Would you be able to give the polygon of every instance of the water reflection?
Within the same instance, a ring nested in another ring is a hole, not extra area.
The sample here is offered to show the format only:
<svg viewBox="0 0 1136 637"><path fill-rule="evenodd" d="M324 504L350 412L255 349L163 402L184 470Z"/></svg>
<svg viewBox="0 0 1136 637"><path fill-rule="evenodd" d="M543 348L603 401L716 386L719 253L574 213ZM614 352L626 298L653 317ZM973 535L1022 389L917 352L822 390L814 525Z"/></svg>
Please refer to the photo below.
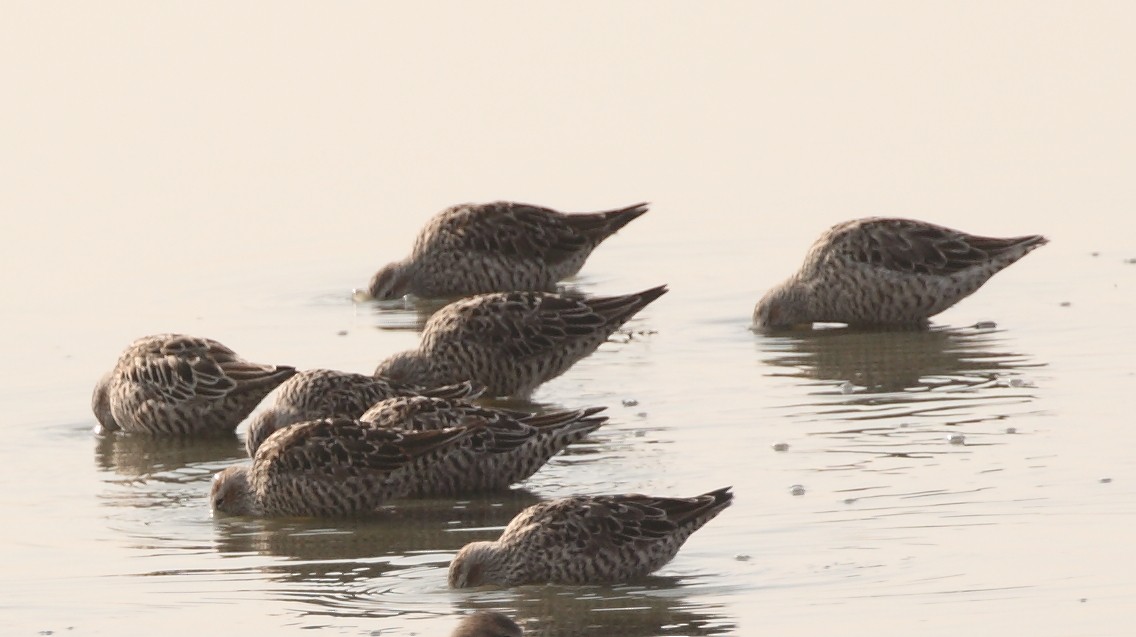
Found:
<svg viewBox="0 0 1136 637"><path fill-rule="evenodd" d="M521 510L540 500L525 489L472 500L405 500L391 506L379 518L364 520L245 519L215 518L215 550L223 557L234 558L232 572L254 571L270 583L264 593L294 607L298 615L314 618L317 626L321 617L391 617L417 612L433 613L446 600L429 598L446 592L446 569L453 554L469 541L495 538L505 525Z"/></svg>
<svg viewBox="0 0 1136 637"><path fill-rule="evenodd" d="M114 434L99 437L96 445L95 456L96 465L101 469L122 477L150 481L183 483L198 480L202 473L208 473L209 469L200 465L214 463L222 465L245 458L244 446L236 435L204 438L176 437L160 437Z"/></svg>
<svg viewBox="0 0 1136 637"><path fill-rule="evenodd" d="M468 541L494 539L505 525L521 510L538 502L539 498L528 490L516 489L506 493L469 500L430 499L397 501L376 518L367 520L249 519L221 517L215 519L217 551L222 554L262 554L308 563L301 567L305 569L312 563L375 558L379 556L398 556L423 552L455 552ZM284 572L293 567L284 562Z"/></svg>
<svg viewBox="0 0 1136 637"><path fill-rule="evenodd" d="M208 518L208 492L212 475L225 466L244 458L243 446L236 435L198 439L183 437L156 437L116 434L98 437L95 449L95 465L105 474L104 487L97 496L100 505L108 508L106 517L134 546L148 551L160 545L174 552L184 545L176 538L179 525Z"/></svg>
<svg viewBox="0 0 1136 637"><path fill-rule="evenodd" d="M994 329L963 328L903 331L858 331L846 329L822 329L784 336L761 336L758 342L765 362L788 370L774 375L847 383L858 393L875 393L938 390L946 386L976 386L1007 377L1020 375L1022 369L1039 366L1026 355L1006 350L1002 332Z"/></svg>
<svg viewBox="0 0 1136 637"><path fill-rule="evenodd" d="M386 301L356 301L356 313L360 316L374 316L374 326L381 330L421 332L427 320L438 310L446 305L448 301L440 300L428 300L408 298Z"/></svg>
<svg viewBox="0 0 1136 637"><path fill-rule="evenodd" d="M824 330L786 336L762 337L758 341L764 362L776 367L767 375L800 380L809 398L782 405L789 418L805 426L807 435L825 438L827 457L821 470L864 470L906 473L912 460L925 460L973 452L975 447L1001 443L1018 429L1007 420L1032 411L1037 392L1027 373L1043 365L1007 347L1005 333L991 329L970 328L904 332Z"/></svg>
<svg viewBox="0 0 1136 637"><path fill-rule="evenodd" d="M736 622L725 614L723 607L717 604L697 604L686 599L681 587L685 583L679 578L652 577L642 584L611 587L530 586L511 590L505 599L483 596L461 600L458 606L469 612L485 609L499 610L511 616L524 627L526 635L550 637L569 637L599 635L617 635L629 637L646 637L656 635L714 635L737 634Z"/></svg>
<svg viewBox="0 0 1136 637"><path fill-rule="evenodd" d="M468 541L495 538L517 512L539 500L527 491L519 490L499 496L465 501L430 500L401 502L380 519L361 521L255 520L219 518L215 522L215 549L221 556L235 559L231 567L215 577L254 572L271 582L260 590L292 608L305 626L321 626L330 618L386 618L385 627L399 627L398 634L413 634L414 621L455 614L448 608L454 604L464 612L486 608L502 610L526 626L526 634L553 636L611 634L634 636L661 635L714 635L735 633L736 627L717 604L693 604L683 597L684 587L701 588L703 578L653 577L633 585L613 587L530 586L456 593L446 587L446 569L453 554Z"/></svg>

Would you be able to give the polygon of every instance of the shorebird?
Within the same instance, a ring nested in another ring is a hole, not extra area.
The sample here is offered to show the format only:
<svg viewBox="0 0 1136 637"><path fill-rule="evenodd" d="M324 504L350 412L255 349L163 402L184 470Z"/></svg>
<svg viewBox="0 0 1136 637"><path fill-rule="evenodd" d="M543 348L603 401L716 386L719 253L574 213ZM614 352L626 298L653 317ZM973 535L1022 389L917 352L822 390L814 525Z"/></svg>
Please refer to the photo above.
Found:
<svg viewBox="0 0 1136 637"><path fill-rule="evenodd" d="M549 583L570 584L621 583L643 577L670 562L689 536L731 504L733 495L728 487L690 498L672 498L637 495L574 496L537 504L522 511L509 523L498 540L469 543L460 550L449 566L448 581L452 588L474 587L488 584L506 586Z"/></svg>
<svg viewBox="0 0 1136 637"><path fill-rule="evenodd" d="M992 276L1048 241L1040 235L1000 238L978 236L917 220L894 218L865 218L838 224L827 231L811 247L800 270L766 293L753 309L754 327L778 329L820 322L838 322L854 326L925 327L930 317L943 311L980 288Z"/></svg>
<svg viewBox="0 0 1136 637"><path fill-rule="evenodd" d="M363 374L324 369L312 369L299 372L280 385L271 406L257 413L250 422L245 435L246 449L250 458L254 456L257 448L274 431L294 423L331 417L359 418L369 407L382 400L397 396L423 395L444 398L475 398L483 391L467 382L431 388L402 384Z"/></svg>
<svg viewBox="0 0 1136 637"><path fill-rule="evenodd" d="M666 286L660 286L637 293L619 296L580 298L540 292L518 292L485 294L457 301L442 308L427 321L418 348L391 355L376 368L375 375L406 383L435 386L468 381L485 387L488 396L528 397L537 386L567 371L574 363L595 351L610 335L644 307L666 292Z"/></svg>
<svg viewBox="0 0 1136 637"><path fill-rule="evenodd" d="M96 385L92 398L92 409L103 432L119 431L164 435L231 434L239 423L277 386L295 374L295 369L290 366L255 364L242 359L229 348L214 340L178 334L162 334L140 338L126 348L111 371L104 375Z"/></svg>
<svg viewBox="0 0 1136 637"><path fill-rule="evenodd" d="M557 453L602 426L607 420L606 416L596 416L604 407L530 414L481 407L463 400L416 396L391 398L375 404L359 419L382 427L416 431L440 430L457 427L481 427L484 431L479 435L489 438L464 448L450 461L462 466L452 474L452 481L444 484L440 480L423 486L412 495L433 496L500 491L533 475Z"/></svg>
<svg viewBox="0 0 1136 637"><path fill-rule="evenodd" d="M450 481L455 468L448 458L463 444L468 444L479 428L473 427L421 432L410 432L388 429L346 418L331 418L293 424L270 435L258 449L251 463L228 467L214 476L211 491L211 506L216 511L234 515L257 516L350 517L374 515L389 500L402 497L438 480Z"/></svg>
<svg viewBox="0 0 1136 637"><path fill-rule="evenodd" d="M604 212L567 214L546 208L513 202L494 202L482 204L461 204L444 210L429 220L416 239L410 257L384 266L373 276L364 295L377 300L397 299L409 294L421 298L452 298L492 292L517 291L554 291L558 281L576 274L594 249L618 230L647 211L647 203Z"/></svg>
<svg viewBox="0 0 1136 637"><path fill-rule="evenodd" d="M478 611L463 618L450 637L523 637L523 632L520 626L510 618L502 613L493 611Z"/></svg>

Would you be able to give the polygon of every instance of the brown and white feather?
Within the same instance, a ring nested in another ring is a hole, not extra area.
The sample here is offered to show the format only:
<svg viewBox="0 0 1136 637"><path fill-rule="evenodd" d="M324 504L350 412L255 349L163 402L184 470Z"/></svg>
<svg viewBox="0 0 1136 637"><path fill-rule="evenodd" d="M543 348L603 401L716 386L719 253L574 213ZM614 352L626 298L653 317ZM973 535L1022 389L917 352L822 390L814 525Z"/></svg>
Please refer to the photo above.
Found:
<svg viewBox="0 0 1136 637"><path fill-rule="evenodd" d="M419 347L390 356L377 367L374 375L422 385L442 385L467 381L486 387L487 396L527 397L539 385L565 372L575 363L593 352L613 333L639 311L667 291L666 285L636 293L617 296L581 298L536 292L515 292L480 295L452 303L442 308L426 322Z"/></svg>
<svg viewBox="0 0 1136 637"><path fill-rule="evenodd" d="M641 204L603 212L566 214L547 208L520 203L499 201L481 204L463 204L450 207L431 218L417 236L411 253L406 259L389 264L375 274L368 287L369 296L379 300L389 300L410 294L420 298L449 298L502 291L554 291L558 281L577 274L595 247L621 228L647 211L647 204Z"/></svg>
<svg viewBox="0 0 1136 637"><path fill-rule="evenodd" d="M978 236L918 220L874 217L845 222L832 227L812 245L799 271L765 294L754 308L754 325L762 328L780 328L817 322L838 322L858 326L925 326L929 318L945 310L976 291L994 275L1048 241L1040 235L1001 238Z"/></svg>
<svg viewBox="0 0 1136 637"><path fill-rule="evenodd" d="M622 583L646 576L672 560L685 541L697 530L731 504L733 495L728 487L691 498L673 498L638 495L574 496L537 504L521 512L507 526L498 540L491 542L475 542L464 546L450 564L448 580L451 587L460 588L490 584L504 586L551 583L568 584Z"/></svg>
<svg viewBox="0 0 1136 637"><path fill-rule="evenodd" d="M258 449L250 464L229 467L214 476L211 497L214 510L235 515L325 517L364 517L376 514L389 500L407 496L423 485L448 480L452 470L447 464L461 444L472 444L472 437L480 432L475 427L419 432L393 430L346 418L332 418L294 424L270 435Z"/></svg>
<svg viewBox="0 0 1136 637"><path fill-rule="evenodd" d="M414 431L429 431L453 428L480 428L478 435L485 438L478 443L466 446L448 464L454 469L450 480L424 486L415 495L434 496L489 492L503 490L532 476L556 454L596 430L606 422L606 416L597 416L603 407L529 414L482 407L460 399L444 399L418 396L392 398L377 403L362 416L361 420L383 427Z"/></svg>
<svg viewBox="0 0 1136 637"><path fill-rule="evenodd" d="M227 347L212 339L176 334L161 334L140 338L127 347L111 370L97 383L92 399L92 408L103 430L165 435L231 434L238 424L277 386L296 373L292 366L258 364L244 360Z"/></svg>
<svg viewBox="0 0 1136 637"><path fill-rule="evenodd" d="M254 456L256 448L274 431L294 423L332 417L358 418L372 405L390 397L420 395L447 398L476 398L483 390L465 382L437 387L427 387L396 382L369 375L325 369L311 369L299 372L283 383L276 393L270 406L259 412L251 420L245 435L246 449L250 458Z"/></svg>

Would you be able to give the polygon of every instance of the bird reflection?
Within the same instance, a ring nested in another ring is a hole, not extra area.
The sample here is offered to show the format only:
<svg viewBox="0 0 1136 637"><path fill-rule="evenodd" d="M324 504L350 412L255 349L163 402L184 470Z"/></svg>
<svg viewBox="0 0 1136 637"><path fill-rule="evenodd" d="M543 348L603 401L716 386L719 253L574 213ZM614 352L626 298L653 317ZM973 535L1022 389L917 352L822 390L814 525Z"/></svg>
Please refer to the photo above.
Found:
<svg viewBox="0 0 1136 637"><path fill-rule="evenodd" d="M356 304L361 313L373 314L375 318L375 326L381 330L421 332L429 318L436 312L447 304L448 300L426 299L418 299L407 297L390 301L367 301Z"/></svg>
<svg viewBox="0 0 1136 637"><path fill-rule="evenodd" d="M468 541L495 538L516 513L539 500L529 492L517 491L503 496L471 501L404 501L392 506L388 516L368 521L245 520L217 519L215 549L224 556L239 558L229 569L245 573L254 562L256 571L273 582L260 590L298 607L304 617L388 617L439 612L433 602L423 606L423 591L439 591L445 588L445 570L449 557ZM717 605L692 605L679 594L685 578L654 576L630 586L603 587L530 586L460 597L458 602L464 612L492 608L505 611L525 627L525 635L564 636L607 634L633 637L655 635L712 635L735 634L736 626ZM278 558L265 563L259 556Z"/></svg>
<svg viewBox="0 0 1136 637"><path fill-rule="evenodd" d="M278 580L301 583L321 582L324 586L312 593L312 602L318 604L327 596L340 599L351 594L349 590L327 589L328 583L345 585L373 579L410 566L399 562L406 556L427 553L446 554L437 566L443 569L449 556L470 541L494 539L518 512L540 500L528 490L517 489L509 492L470 500L401 500L394 502L379 516L365 520L256 519L217 518L215 548L222 555L256 554L281 558L260 570L277 575Z"/></svg>
<svg viewBox="0 0 1136 637"><path fill-rule="evenodd" d="M737 624L724 613L724 607L712 604L692 604L682 596L679 578L651 577L638 586L601 587L531 586L510 590L516 597L508 600L468 597L461 600L461 608L471 611L489 609L504 611L524 627L526 637L569 637L599 635L619 635L623 637L645 637L659 635L724 635L737 633Z"/></svg>
<svg viewBox="0 0 1136 637"><path fill-rule="evenodd" d="M132 533L146 546L168 542L166 523L175 523L169 514L156 516L153 512L167 511L172 504L191 507L206 503L210 479L214 472L244 455L243 446L235 434L203 438L112 434L99 437L95 449L96 466L106 474L105 487L98 496L100 504L116 511L112 516L121 524L131 525Z"/></svg>
<svg viewBox="0 0 1136 637"><path fill-rule="evenodd" d="M199 465L236 460L245 457L243 445L235 434L208 438L147 436L141 435L109 434L98 437L95 454L96 465L101 469L125 478L173 482L195 481L199 479ZM187 474L186 469L195 469Z"/></svg>
<svg viewBox="0 0 1136 637"><path fill-rule="evenodd" d="M758 339L764 362L782 368L790 368L775 375L846 383L844 391L854 388L856 393L880 393L937 389L947 385L979 386L1009 375L1019 375L1023 368L1040 366L1026 355L1006 350L999 332L991 329L968 328L901 331L858 331L846 329L821 329L785 336L768 336Z"/></svg>
<svg viewBox="0 0 1136 637"><path fill-rule="evenodd" d="M906 472L912 459L931 461L948 454L970 453L976 446L1001 442L994 437L1014 433L1016 427L990 427L993 423L1033 412L1034 390L1024 373L1043 364L1007 348L1002 334L995 330L974 328L892 332L882 331L821 330L798 335L761 339L760 346L765 361L779 368L773 375L807 380L803 385L824 388L803 404L798 399L785 406L789 418L804 425L806 435L828 439L822 469Z"/></svg>

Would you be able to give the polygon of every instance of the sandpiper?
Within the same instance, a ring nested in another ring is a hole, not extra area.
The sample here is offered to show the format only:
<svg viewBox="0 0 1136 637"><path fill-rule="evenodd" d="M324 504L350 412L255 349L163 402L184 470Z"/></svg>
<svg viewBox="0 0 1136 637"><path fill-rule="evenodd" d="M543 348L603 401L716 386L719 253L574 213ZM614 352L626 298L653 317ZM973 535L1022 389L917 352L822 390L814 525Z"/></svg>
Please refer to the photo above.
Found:
<svg viewBox="0 0 1136 637"><path fill-rule="evenodd" d="M397 396L424 395L442 398L453 397L475 398L483 391L467 382L437 387L421 387L394 382L368 375L327 369L311 369L298 372L279 387L270 406L254 415L249 424L245 436L246 449L250 458L254 456L257 448L274 431L294 423L330 417L359 418L369 407L382 400Z"/></svg>
<svg viewBox="0 0 1136 637"><path fill-rule="evenodd" d="M214 340L178 334L161 334L140 338L127 347L112 370L100 379L92 395L92 409L103 432L119 431L163 435L231 434L239 423L276 387L295 374L295 367L252 363L241 358L229 348Z"/></svg>
<svg viewBox="0 0 1136 637"><path fill-rule="evenodd" d="M450 481L439 480L421 485L412 495L433 496L500 491L535 474L553 456L606 423L606 416L597 416L603 407L529 414L477 406L465 400L415 396L392 398L379 402L359 419L383 427L417 431L441 430L456 427L480 427L484 431L474 436L488 438L465 447L449 460L455 468Z"/></svg>
<svg viewBox="0 0 1136 637"><path fill-rule="evenodd" d="M429 386L437 386L468 381L487 388L486 395L527 398L537 386L565 372L576 362L595 351L606 339L635 314L667 291L666 285L633 294L580 298L540 292L517 292L485 294L453 302L435 313L425 325L418 348L391 355L376 368L375 375L401 382Z"/></svg>
<svg viewBox="0 0 1136 637"><path fill-rule="evenodd" d="M414 490L439 479L449 480L454 468L448 464L454 451L480 430L474 427L418 432L393 430L346 418L331 418L293 424L270 435L257 450L251 464L229 466L214 476L211 492L211 504L214 511L243 516L361 517L377 514L388 500L406 496Z"/></svg>
<svg viewBox="0 0 1136 637"><path fill-rule="evenodd" d="M574 496L537 504L524 510L509 523L498 540L469 543L460 550L449 566L448 580L451 587L460 588L490 584L504 586L551 583L568 584L622 583L645 576L670 562L689 536L731 504L733 495L728 487L690 498L673 498L636 495Z"/></svg>
<svg viewBox="0 0 1136 637"><path fill-rule="evenodd" d="M501 291L554 291L558 281L576 274L594 249L618 230L647 211L647 204L640 204L604 212L567 214L546 208L514 202L494 202L482 204L464 204L451 207L434 216L420 232L409 257L386 265L372 277L364 295L377 300L397 299L409 294L422 298L450 298Z"/></svg>
<svg viewBox="0 0 1136 637"><path fill-rule="evenodd" d="M917 220L894 218L865 218L834 225L812 245L800 270L765 294L754 309L753 320L755 328L788 328L820 322L844 323L859 327L925 327L930 317L943 311L980 288L992 276L1048 241L1040 235L1000 238L978 236Z"/></svg>

